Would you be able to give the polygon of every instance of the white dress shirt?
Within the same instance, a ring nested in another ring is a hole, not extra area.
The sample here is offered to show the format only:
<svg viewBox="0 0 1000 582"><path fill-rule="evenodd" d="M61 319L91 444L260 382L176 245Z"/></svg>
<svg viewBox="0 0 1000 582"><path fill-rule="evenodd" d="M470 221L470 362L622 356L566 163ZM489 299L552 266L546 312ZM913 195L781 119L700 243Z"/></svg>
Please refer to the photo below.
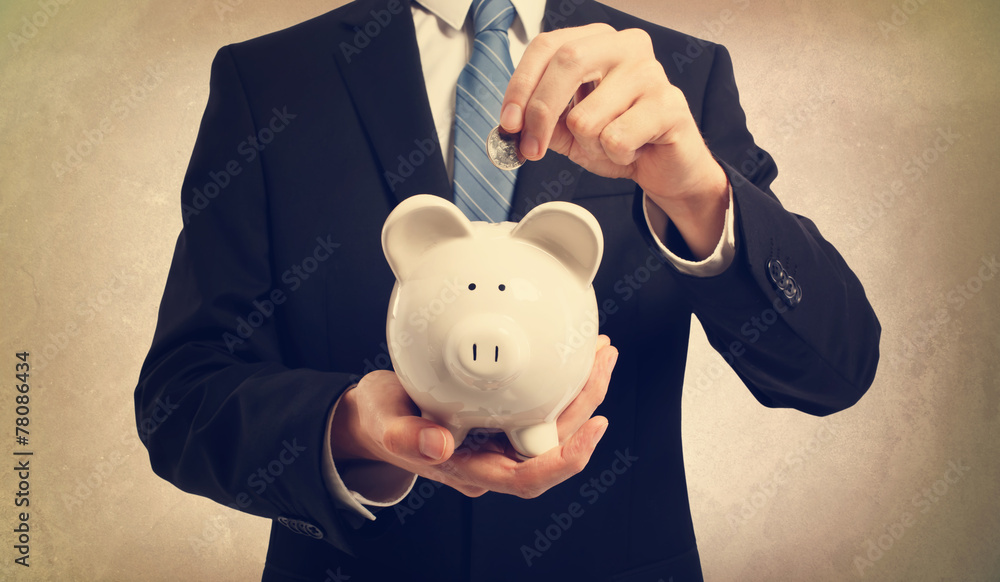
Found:
<svg viewBox="0 0 1000 582"><path fill-rule="evenodd" d="M453 178L453 145L456 90L458 78L472 52L474 32L469 14L472 0L415 0L411 7L429 102L449 178ZM324 445L323 461L326 484L331 494L366 518L374 520L374 516L365 506L388 507L404 499L414 485L416 475L383 462L355 460L334 462L330 445L330 427L328 423ZM644 206L647 226L655 235L660 248L678 270L689 275L705 277L717 275L726 269L732 261L735 249L734 238L732 188L722 236L713 254L703 261L693 262L678 257L665 246L664 236L668 222L666 214L646 197ZM511 0L517 13L508 32L512 62L516 67L530 41L541 32L545 5L544 0ZM329 417L332 422L335 406Z"/></svg>

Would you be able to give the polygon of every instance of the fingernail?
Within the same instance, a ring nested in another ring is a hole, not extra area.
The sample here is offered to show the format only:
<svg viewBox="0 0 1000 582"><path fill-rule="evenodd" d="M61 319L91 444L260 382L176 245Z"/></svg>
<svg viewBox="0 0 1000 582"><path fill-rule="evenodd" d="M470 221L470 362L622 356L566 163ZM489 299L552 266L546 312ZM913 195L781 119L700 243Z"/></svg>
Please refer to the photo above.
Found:
<svg viewBox="0 0 1000 582"><path fill-rule="evenodd" d="M619 352L615 349L613 349L611 355L609 355L607 361L609 369L613 369L617 361L619 356Z"/></svg>
<svg viewBox="0 0 1000 582"><path fill-rule="evenodd" d="M431 461L438 461L443 458L446 441L444 436L441 430L436 428L426 428L421 430L418 436L418 446L421 454Z"/></svg>
<svg viewBox="0 0 1000 582"><path fill-rule="evenodd" d="M503 107L501 112L500 123L504 129L510 132L516 132L521 120L521 109L519 105L510 103Z"/></svg>
<svg viewBox="0 0 1000 582"><path fill-rule="evenodd" d="M521 136L519 147L520 147L521 154L527 158L534 158L538 156L539 152L539 144L537 139L532 135L528 134Z"/></svg>
<svg viewBox="0 0 1000 582"><path fill-rule="evenodd" d="M605 433L610 423L605 422L604 426L598 430L593 439L592 447L596 447L599 442Z"/></svg>

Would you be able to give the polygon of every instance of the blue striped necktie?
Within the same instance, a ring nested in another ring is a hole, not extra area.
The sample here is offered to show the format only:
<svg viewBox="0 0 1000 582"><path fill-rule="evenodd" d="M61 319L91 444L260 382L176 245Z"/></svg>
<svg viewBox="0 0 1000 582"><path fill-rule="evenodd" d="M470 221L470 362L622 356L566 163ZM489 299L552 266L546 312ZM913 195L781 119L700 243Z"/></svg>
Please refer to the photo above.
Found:
<svg viewBox="0 0 1000 582"><path fill-rule="evenodd" d="M500 222L509 217L516 176L516 172L497 169L486 155L486 139L493 127L499 125L499 115L504 93L513 71L507 32L516 14L510 0L473 0L471 8L475 33L472 55L459 77L456 93L456 114L454 138L454 197L456 205L472 220Z"/></svg>

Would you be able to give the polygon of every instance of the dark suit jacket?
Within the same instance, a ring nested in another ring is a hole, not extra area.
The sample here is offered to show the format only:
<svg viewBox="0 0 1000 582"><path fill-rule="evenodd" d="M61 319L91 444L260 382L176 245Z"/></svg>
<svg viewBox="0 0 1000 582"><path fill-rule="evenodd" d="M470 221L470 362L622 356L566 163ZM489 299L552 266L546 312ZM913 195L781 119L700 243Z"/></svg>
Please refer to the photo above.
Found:
<svg viewBox="0 0 1000 582"><path fill-rule="evenodd" d="M645 22L589 0L549 2L546 18L548 28L599 22L648 30L670 80L684 91L695 120L735 187L737 258L725 273L704 279L680 274L648 246L648 232L633 216L640 193L633 182L595 177L556 153L521 168L514 199L514 219L549 199L571 200L593 212L607 237L603 262L595 281L602 326L621 352L606 401L599 410L611 425L584 472L531 501L492 493L474 500L421 479L410 498L367 523L337 504L323 485L321 453L328 412L343 391L369 370L388 366L383 322L393 279L381 252L380 229L389 211L403 198L423 192L449 196L451 191L430 113L408 3L362 0L289 29L222 49L212 66L210 98L182 191L184 221L161 305L158 326L135 393L138 427L155 472L181 489L274 521L265 579L438 580L681 580L701 578L687 498L681 447L681 392L691 313L699 317L709 338L762 404L824 415L850 406L864 393L875 375L880 327L856 277L811 221L785 211L768 188L777 168L748 132L726 49Z"/></svg>

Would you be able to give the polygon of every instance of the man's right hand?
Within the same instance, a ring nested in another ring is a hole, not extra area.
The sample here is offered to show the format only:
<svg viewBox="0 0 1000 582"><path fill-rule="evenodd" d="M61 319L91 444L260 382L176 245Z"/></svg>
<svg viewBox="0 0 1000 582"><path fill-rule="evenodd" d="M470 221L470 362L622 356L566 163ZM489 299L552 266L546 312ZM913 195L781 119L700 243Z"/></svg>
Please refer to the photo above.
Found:
<svg viewBox="0 0 1000 582"><path fill-rule="evenodd" d="M522 461L516 459L509 444L500 439L490 439L478 446L460 447L447 429L420 416L420 411L409 397L393 372L377 371L367 374L341 398L333 418L331 444L334 459L367 459L383 461L452 487L470 497L477 497L489 491L534 498L583 470L608 426L607 418L592 415L605 396L618 353L606 336L600 336L594 366L582 391L557 419L560 445L540 456Z"/></svg>

